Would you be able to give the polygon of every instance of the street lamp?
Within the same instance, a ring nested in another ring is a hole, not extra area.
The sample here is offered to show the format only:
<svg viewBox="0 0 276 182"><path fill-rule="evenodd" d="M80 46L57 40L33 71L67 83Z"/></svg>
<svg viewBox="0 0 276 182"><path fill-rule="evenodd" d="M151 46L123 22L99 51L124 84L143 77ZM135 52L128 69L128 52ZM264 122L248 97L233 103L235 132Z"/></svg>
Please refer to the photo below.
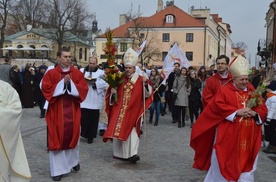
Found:
<svg viewBox="0 0 276 182"><path fill-rule="evenodd" d="M43 51L41 52L42 58L42 66L43 64L43 55L44 55Z"/></svg>

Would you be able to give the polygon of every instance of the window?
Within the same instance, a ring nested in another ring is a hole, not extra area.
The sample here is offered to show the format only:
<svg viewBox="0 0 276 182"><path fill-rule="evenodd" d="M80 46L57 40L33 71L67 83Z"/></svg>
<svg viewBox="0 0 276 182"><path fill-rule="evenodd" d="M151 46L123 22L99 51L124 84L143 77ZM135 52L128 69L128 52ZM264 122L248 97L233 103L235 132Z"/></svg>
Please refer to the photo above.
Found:
<svg viewBox="0 0 276 182"><path fill-rule="evenodd" d="M173 23L174 19L173 15L167 15L166 18L166 23Z"/></svg>
<svg viewBox="0 0 276 182"><path fill-rule="evenodd" d="M100 59L107 59L106 55L105 54L101 54L100 57Z"/></svg>
<svg viewBox="0 0 276 182"><path fill-rule="evenodd" d="M168 33L163 33L163 42L169 42L170 40L170 34Z"/></svg>
<svg viewBox="0 0 276 182"><path fill-rule="evenodd" d="M164 60L168 52L162 52L162 60Z"/></svg>
<svg viewBox="0 0 276 182"><path fill-rule="evenodd" d="M186 42L193 42L193 33L186 33Z"/></svg>
<svg viewBox="0 0 276 182"><path fill-rule="evenodd" d="M145 35L144 33L141 33L140 36L141 39L144 39Z"/></svg>
<svg viewBox="0 0 276 182"><path fill-rule="evenodd" d="M193 52L186 52L186 56L189 61L193 61Z"/></svg>
<svg viewBox="0 0 276 182"><path fill-rule="evenodd" d="M127 43L120 43L120 52L126 52L127 50Z"/></svg>
<svg viewBox="0 0 276 182"><path fill-rule="evenodd" d="M83 59L82 58L82 54L83 50L81 47L79 50L79 60Z"/></svg>
<svg viewBox="0 0 276 182"><path fill-rule="evenodd" d="M83 59L87 60L87 48L85 48L85 58Z"/></svg>

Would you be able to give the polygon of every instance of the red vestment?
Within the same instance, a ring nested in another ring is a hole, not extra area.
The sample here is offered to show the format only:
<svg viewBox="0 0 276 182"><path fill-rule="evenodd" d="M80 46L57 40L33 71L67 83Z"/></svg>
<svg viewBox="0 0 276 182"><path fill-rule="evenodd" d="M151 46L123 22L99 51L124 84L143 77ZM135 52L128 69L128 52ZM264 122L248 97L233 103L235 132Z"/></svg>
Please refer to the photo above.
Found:
<svg viewBox="0 0 276 182"><path fill-rule="evenodd" d="M45 119L46 119L48 130L48 144L49 150L59 150L72 149L76 147L80 134L80 120L81 116L80 103L85 99L88 89L88 87L82 73L78 70L71 66L69 72L63 72L59 65L54 69L48 71L43 78L42 83L42 91L46 99L49 103ZM63 94L55 97L53 97L57 84L69 73L71 80L75 85L79 94L79 98L68 94L67 91Z"/></svg>
<svg viewBox="0 0 276 182"><path fill-rule="evenodd" d="M210 103L221 86L226 85L232 78L232 76L230 72L228 72L228 74L226 78L222 78L220 74L217 71L214 76L209 77L206 81L206 84L203 90L202 95L202 101L204 109L206 107L208 103Z"/></svg>
<svg viewBox="0 0 276 182"><path fill-rule="evenodd" d="M247 92L238 91L231 81L225 86L220 88L217 94L211 103L207 105L207 106L193 126L191 136L190 146L195 150L194 163L193 167L202 170L208 170L210 166L211 155L213 147L215 148L220 170L222 176L228 180L238 180L241 173L251 171L257 154L261 146L261 125L257 125L253 118L242 118L238 116L234 119L234 122L224 119L239 109L244 107L242 103L246 102L248 99L248 92L254 91L254 87L249 83L247 88ZM264 103L260 106L252 108L256 113L257 111L263 122L267 113L267 109ZM215 135L217 134L215 143L214 144Z"/></svg>
<svg viewBox="0 0 276 182"><path fill-rule="evenodd" d="M143 89L143 84L142 77L137 75L138 79L134 82L131 81L126 77L123 78L124 80L122 84L121 83L117 89L118 102L111 106L109 103L111 88L109 87L107 91L105 101L106 99L106 111L108 119L108 126L103 137L103 141L105 142L109 139L116 138L123 141L126 141L131 132L134 126L139 138L140 134L140 130L141 118L144 112ZM152 102L153 96L151 93L151 96L145 99L145 109L148 109Z"/></svg>

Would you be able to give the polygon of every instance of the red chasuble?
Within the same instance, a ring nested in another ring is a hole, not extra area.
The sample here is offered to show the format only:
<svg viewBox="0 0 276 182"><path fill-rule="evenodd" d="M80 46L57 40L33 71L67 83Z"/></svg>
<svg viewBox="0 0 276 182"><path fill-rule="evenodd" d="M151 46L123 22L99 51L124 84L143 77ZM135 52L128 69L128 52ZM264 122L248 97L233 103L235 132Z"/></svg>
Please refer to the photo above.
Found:
<svg viewBox="0 0 276 182"><path fill-rule="evenodd" d="M225 118L239 109L244 107L244 103L249 99L248 93L254 90L254 87L250 84L248 85L247 92L237 90L231 82L220 89L211 103L207 105L207 106L193 126L191 136L190 146L195 150L194 163L193 167L202 170L208 170L210 166L211 155L213 147L216 149L216 153L218 160L220 171L223 177L230 181L231 180L238 180L241 173L252 170L256 156L261 146L261 125L257 125L253 118L244 118L237 116L233 122L226 120ZM261 106L253 108L260 116L263 122L267 113L267 109L264 102ZM214 142L216 131L217 130L216 142Z"/></svg>
<svg viewBox="0 0 276 182"><path fill-rule="evenodd" d="M80 103L85 99L88 89L88 87L82 73L78 70L71 66L69 72L63 72L59 64L56 68L51 70L44 75L42 82L42 91L46 99L49 103L45 118L47 123L48 131L48 144L49 150L62 150L75 148L78 142L80 134L80 120L81 116ZM57 85L60 81L66 74L70 74L71 79L75 85L79 93L79 97L75 97L71 95L69 95L67 91L62 95L54 97L53 96L55 90Z"/></svg>
<svg viewBox="0 0 276 182"><path fill-rule="evenodd" d="M232 76L230 72L229 72L227 77L226 78L222 78L220 74L217 71L214 76L209 77L206 81L206 84L203 90L202 95L202 100L204 109L206 107L208 103L210 103L216 94L220 87L225 85L231 80Z"/></svg>
<svg viewBox="0 0 276 182"><path fill-rule="evenodd" d="M105 142L109 139L116 138L123 141L126 141L132 130L135 126L138 136L140 136L140 128L141 118L143 114L144 110L143 99L143 84L142 77L139 75L136 81L132 81L126 77L123 78L124 82L119 86L117 90L118 96L118 102L113 105L110 105L109 102L111 88L108 89L106 95L106 111L108 119L108 126L106 131L103 137L103 141ZM145 100L145 109L148 109L152 101L152 93L151 96Z"/></svg>

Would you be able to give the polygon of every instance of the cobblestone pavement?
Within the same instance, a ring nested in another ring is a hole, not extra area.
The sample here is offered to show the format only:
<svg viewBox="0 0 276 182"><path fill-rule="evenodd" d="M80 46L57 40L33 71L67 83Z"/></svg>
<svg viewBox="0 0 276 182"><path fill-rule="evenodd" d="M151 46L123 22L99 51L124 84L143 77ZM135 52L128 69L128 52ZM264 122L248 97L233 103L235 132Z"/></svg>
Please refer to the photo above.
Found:
<svg viewBox="0 0 276 182"><path fill-rule="evenodd" d="M139 151L141 159L137 164L131 164L127 162L120 161L112 158L112 142L103 143L100 136L94 140L94 144L87 144L85 139L80 139L80 160L81 170L78 172L71 172L63 177L61 181L72 182L202 182L206 173L192 168L194 151L189 147L190 131L191 133L190 123L186 121L186 127L182 128L178 128L176 124L171 123L171 116L168 114L160 117L159 125L155 126L148 124L144 124L144 133L141 137ZM23 109L21 128L22 136L32 175L32 182L42 182L51 181L49 166L49 156L46 149L46 127L44 119L39 119L39 109L36 107L32 109ZM276 158L276 155L271 154L269 155L260 151L259 155L258 168L255 174L255 182L276 182L276 165L270 158Z"/></svg>

